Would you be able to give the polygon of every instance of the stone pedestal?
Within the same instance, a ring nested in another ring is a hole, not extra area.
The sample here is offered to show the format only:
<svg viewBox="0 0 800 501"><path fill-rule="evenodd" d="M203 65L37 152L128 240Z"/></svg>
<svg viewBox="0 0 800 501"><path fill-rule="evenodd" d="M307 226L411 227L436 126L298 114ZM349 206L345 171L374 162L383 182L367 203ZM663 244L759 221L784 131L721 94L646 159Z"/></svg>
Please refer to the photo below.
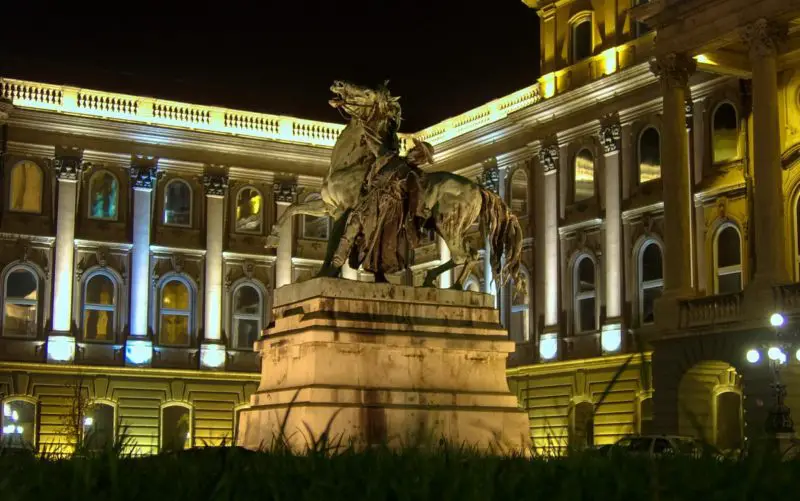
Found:
<svg viewBox="0 0 800 501"><path fill-rule="evenodd" d="M515 348L500 324L492 295L432 288L427 289L326 278L319 278L282 287L276 291L273 314L275 323L255 345L262 358L262 377L258 391L252 396L251 407L240 414L238 444L248 448L269 447L281 432L294 449L301 451L328 428L330 440L360 447L385 443L393 447L437 443L442 437L451 443L473 445L483 450L506 451L530 446L528 417L509 390L505 373L507 356Z"/></svg>

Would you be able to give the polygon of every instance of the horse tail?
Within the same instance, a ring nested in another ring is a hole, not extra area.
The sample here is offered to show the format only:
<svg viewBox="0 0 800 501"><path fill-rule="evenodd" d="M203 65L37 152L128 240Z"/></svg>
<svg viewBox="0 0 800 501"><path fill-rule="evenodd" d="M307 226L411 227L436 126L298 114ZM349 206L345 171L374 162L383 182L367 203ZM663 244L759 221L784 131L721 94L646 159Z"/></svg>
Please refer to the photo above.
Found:
<svg viewBox="0 0 800 501"><path fill-rule="evenodd" d="M480 216L481 225L484 236L489 238L491 250L490 262L494 274L498 277L497 281L500 286L505 285L510 278L516 280L521 264L523 232L517 218L499 196L481 187L482 206ZM501 260L505 256L505 263Z"/></svg>

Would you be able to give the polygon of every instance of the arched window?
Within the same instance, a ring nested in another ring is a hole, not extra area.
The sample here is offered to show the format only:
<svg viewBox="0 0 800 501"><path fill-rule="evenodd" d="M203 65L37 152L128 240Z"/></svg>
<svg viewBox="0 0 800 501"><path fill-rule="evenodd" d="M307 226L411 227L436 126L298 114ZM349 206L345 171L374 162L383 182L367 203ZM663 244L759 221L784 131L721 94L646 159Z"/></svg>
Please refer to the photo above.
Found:
<svg viewBox="0 0 800 501"><path fill-rule="evenodd" d="M43 174L41 168L35 163L28 160L17 162L10 170L10 179L9 210L17 212L35 213L39 214L42 210L43 182Z"/></svg>
<svg viewBox="0 0 800 501"><path fill-rule="evenodd" d="M530 340L530 296L529 292L530 288L528 274L522 270L518 276L520 282L518 288L516 283L511 282L512 298L510 332L512 340L516 342L524 342Z"/></svg>
<svg viewBox="0 0 800 501"><path fill-rule="evenodd" d="M116 287L114 281L108 276L102 273L95 273L85 281L83 312L83 340L112 342L115 340L116 326Z"/></svg>
<svg viewBox="0 0 800 501"><path fill-rule="evenodd" d="M38 313L39 283L37 275L32 269L22 266L18 266L7 272L4 288L4 302L3 335L34 337L38 334Z"/></svg>
<svg viewBox="0 0 800 501"><path fill-rule="evenodd" d="M161 345L184 346L189 345L190 339L191 320L193 300L190 288L182 279L172 278L164 283L161 289L160 306L159 341Z"/></svg>
<svg viewBox="0 0 800 501"><path fill-rule="evenodd" d="M594 407L592 403L584 401L577 404L572 407L572 416L569 437L569 444L572 449L582 450L594 446Z"/></svg>
<svg viewBox="0 0 800 501"><path fill-rule="evenodd" d="M263 307L262 294L255 286L247 284L243 284L236 288L233 294L233 337L234 347L238 349L253 349L253 344L258 338L262 329Z"/></svg>
<svg viewBox="0 0 800 501"><path fill-rule="evenodd" d="M513 213L519 217L528 216L528 197L529 193L527 172L523 169L517 169L514 173L511 180L511 208Z"/></svg>
<svg viewBox="0 0 800 501"><path fill-rule="evenodd" d="M113 406L105 403L94 403L85 411L83 423L84 445L90 450L96 451L109 449L114 445L115 435L115 410Z"/></svg>
<svg viewBox="0 0 800 501"><path fill-rule="evenodd" d="M660 135L658 131L655 127L646 127L639 136L638 151L639 175L639 184L653 180L661 178L661 168Z"/></svg>
<svg viewBox="0 0 800 501"><path fill-rule="evenodd" d="M571 26L571 63L576 63L591 56L593 51L592 20L591 15L586 15L573 22Z"/></svg>
<svg viewBox="0 0 800 501"><path fill-rule="evenodd" d="M263 198L260 192L256 189L252 187L245 187L238 191L236 199L236 212L235 216L236 226L236 231L250 233L261 233L263 224Z"/></svg>
<svg viewBox="0 0 800 501"><path fill-rule="evenodd" d="M651 31L651 28L646 24L642 22L635 21L635 31L634 33L636 37L640 37ZM637 6L650 3L650 0L636 0L634 4Z"/></svg>
<svg viewBox="0 0 800 501"><path fill-rule="evenodd" d="M173 179L165 186L164 219L164 223L168 225L183 226L191 226L192 196L192 190L188 183L179 179Z"/></svg>
<svg viewBox="0 0 800 501"><path fill-rule="evenodd" d="M0 446L4 448L18 448L33 449L35 446L37 427L37 421L36 404L25 400L10 398L3 402L2 428L0 436Z"/></svg>
<svg viewBox="0 0 800 501"><path fill-rule="evenodd" d="M191 447L192 437L192 422L191 409L182 405L167 405L162 407L161 418L161 451L179 451Z"/></svg>
<svg viewBox="0 0 800 501"><path fill-rule="evenodd" d="M712 136L713 158L714 163L718 163L730 161L738 158L738 139L739 132L738 117L736 109L731 103L723 102L717 106L713 114L712 123Z"/></svg>
<svg viewBox="0 0 800 501"><path fill-rule="evenodd" d="M119 188L117 179L114 175L107 171L98 171L90 178L89 187L88 203L89 209L89 217L93 219L113 220L117 220L118 214L118 194Z"/></svg>
<svg viewBox="0 0 800 501"><path fill-rule="evenodd" d="M742 290L742 260L741 237L737 228L731 224L725 224L717 233L715 245L715 266L716 270L715 281L715 290L717 294L722 294L738 292Z"/></svg>
<svg viewBox="0 0 800 501"><path fill-rule="evenodd" d="M590 150L586 149L581 149L575 157L574 166L574 201L577 202L589 199L593 197L595 193L594 178L594 157Z"/></svg>
<svg viewBox="0 0 800 501"><path fill-rule="evenodd" d="M575 332L588 332L597 330L597 291L595 265L592 259L588 256L584 255L576 260L574 271L574 280L575 302L574 306L575 328Z"/></svg>
<svg viewBox="0 0 800 501"><path fill-rule="evenodd" d="M303 238L322 240L327 240L329 235L330 222L328 217L324 216L316 217L318 216L303 215ZM306 198L306 201L319 200L320 198L319 194L313 193Z"/></svg>
<svg viewBox="0 0 800 501"><path fill-rule="evenodd" d="M651 241L644 244L640 250L639 267L639 318L641 324L646 324L654 322L654 304L656 300L661 294L663 290L664 282L662 251L658 243Z"/></svg>
<svg viewBox="0 0 800 501"><path fill-rule="evenodd" d="M652 396L639 401L639 433L642 435L647 435L653 433L653 401Z"/></svg>

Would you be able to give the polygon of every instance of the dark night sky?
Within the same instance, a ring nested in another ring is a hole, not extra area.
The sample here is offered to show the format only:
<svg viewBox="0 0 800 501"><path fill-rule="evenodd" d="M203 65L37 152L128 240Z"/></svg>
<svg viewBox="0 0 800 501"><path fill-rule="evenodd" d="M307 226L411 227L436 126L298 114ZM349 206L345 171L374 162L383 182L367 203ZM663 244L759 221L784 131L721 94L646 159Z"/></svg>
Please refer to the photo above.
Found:
<svg viewBox="0 0 800 501"><path fill-rule="evenodd" d="M336 112L328 107L329 85L334 78L372 85L389 78L392 93L403 96L404 131L415 131L533 83L538 75L538 16L519 0L440 0L268 1L260 2L166 2L159 4L118 2L90 5L37 2L8 2L3 8L3 27L0 31L0 75L11 77L322 120L342 121Z"/></svg>

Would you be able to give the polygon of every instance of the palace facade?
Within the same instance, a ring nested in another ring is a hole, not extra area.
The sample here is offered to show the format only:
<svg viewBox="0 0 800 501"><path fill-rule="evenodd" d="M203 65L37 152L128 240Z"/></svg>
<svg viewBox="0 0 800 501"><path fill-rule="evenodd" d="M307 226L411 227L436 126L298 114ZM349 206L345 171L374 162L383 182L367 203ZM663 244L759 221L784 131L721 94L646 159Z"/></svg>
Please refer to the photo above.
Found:
<svg viewBox="0 0 800 501"><path fill-rule="evenodd" d="M529 413L533 443L541 449L606 444L626 434L656 431L700 436L726 449L761 433L773 398L767 352L777 335L768 318L777 311L788 321L779 331L791 340L800 303L800 244L797 203L800 190L800 0L665 0L638 3L627 0L525 0L541 16L541 79L530 86L411 135L435 146L435 168L473 177L503 196L524 224L523 292L496 287L489 266L477 268L464 287L496 295L502 319L517 347L508 368L509 384ZM231 442L239 410L245 408L261 377L252 343L269 319L273 289L314 275L324 255L331 224L324 218L298 216L276 250L264 251L266 237L288 203L318 196L331 150L342 125L5 78L0 80L3 173L0 200L0 388L3 444L70 448L87 436L95 446L125 436L127 449L139 453ZM449 258L446 247L434 239L415 249L412 271L389 278L396 283L421 284L425 271ZM800 378L790 361L783 372L792 402L800 410ZM369 274L347 269L346 279L371 280ZM438 285L448 287L454 276L446 273Z"/></svg>

